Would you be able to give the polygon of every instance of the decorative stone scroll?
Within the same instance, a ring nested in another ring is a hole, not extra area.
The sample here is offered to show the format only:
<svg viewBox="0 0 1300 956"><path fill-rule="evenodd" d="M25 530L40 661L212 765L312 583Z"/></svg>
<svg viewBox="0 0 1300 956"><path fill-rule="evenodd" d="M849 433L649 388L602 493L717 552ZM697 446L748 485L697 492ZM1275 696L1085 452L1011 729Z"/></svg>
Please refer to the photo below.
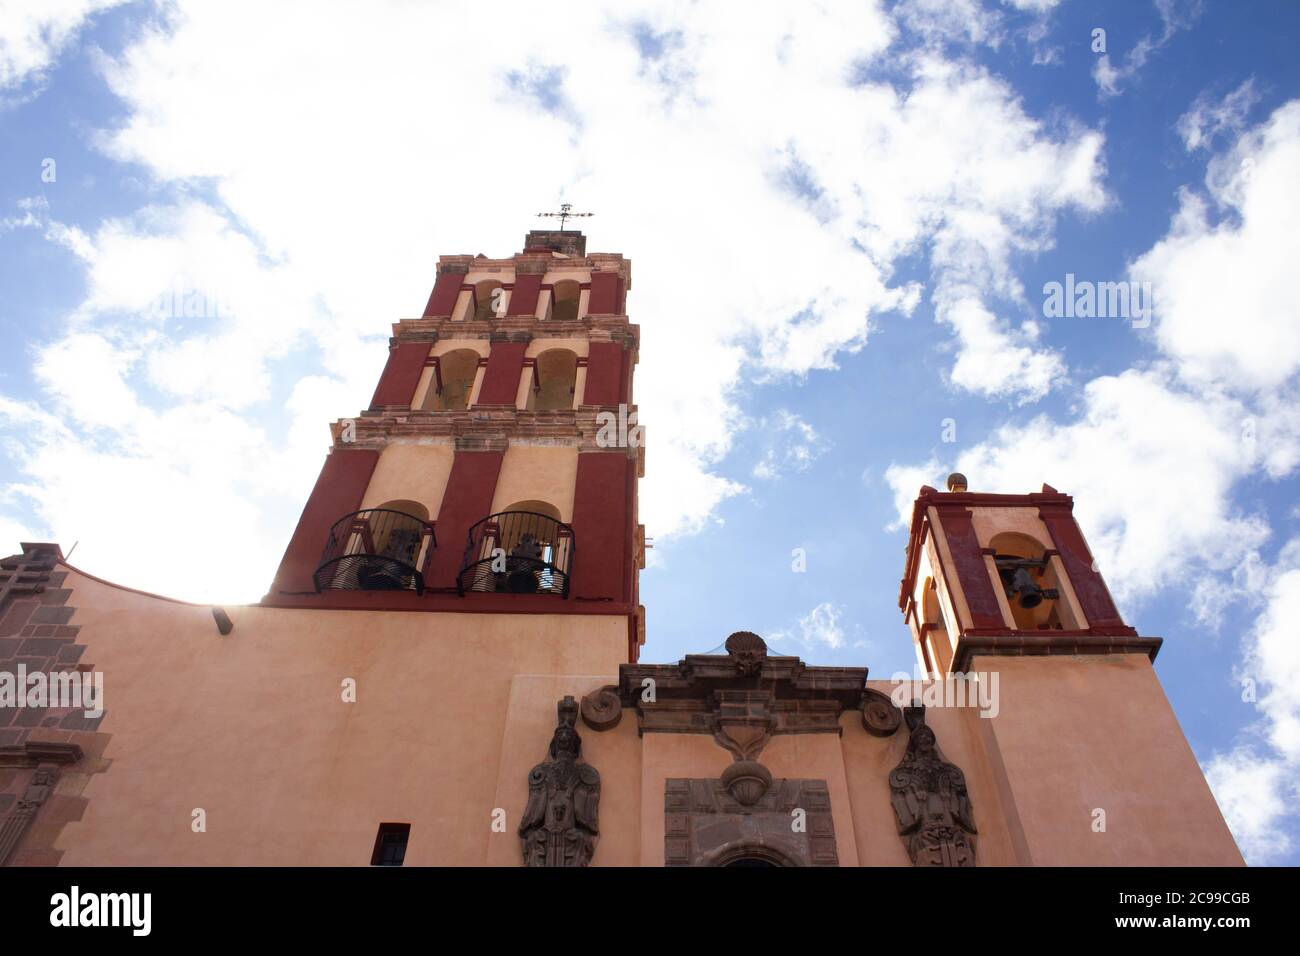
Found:
<svg viewBox="0 0 1300 956"><path fill-rule="evenodd" d="M550 744L548 759L532 768L528 778L529 796L518 831L522 844L524 865L531 867L585 867L591 862L598 836L598 809L601 783L599 773L588 764L580 763L581 739L576 730L579 707L572 696L566 696L557 705L557 725Z"/></svg>
<svg viewBox="0 0 1300 956"><path fill-rule="evenodd" d="M869 689L864 691L861 709L863 726L869 734L878 737L888 737L893 735L901 725L903 715L888 695Z"/></svg>
<svg viewBox="0 0 1300 956"><path fill-rule="evenodd" d="M581 715L584 723L591 729L601 732L613 729L622 721L622 705L618 695L618 685L607 685L584 696L581 702Z"/></svg>
<svg viewBox="0 0 1300 956"><path fill-rule="evenodd" d="M891 798L899 832L914 866L974 867L976 863L975 825L963 773L957 766L944 759L938 748L936 734L925 723L925 708L921 705L906 707L905 716L911 736L902 762L889 775Z"/></svg>

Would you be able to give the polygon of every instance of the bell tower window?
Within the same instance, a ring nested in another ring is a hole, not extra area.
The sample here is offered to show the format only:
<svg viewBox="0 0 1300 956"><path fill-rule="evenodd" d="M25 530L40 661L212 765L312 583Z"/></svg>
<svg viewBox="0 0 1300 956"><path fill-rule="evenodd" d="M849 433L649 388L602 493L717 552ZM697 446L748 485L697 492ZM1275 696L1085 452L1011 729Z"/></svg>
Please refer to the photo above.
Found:
<svg viewBox="0 0 1300 956"><path fill-rule="evenodd" d="M533 387L529 392L527 411L540 411L570 409L574 406L577 372L577 355L568 349L550 349L537 357L535 371L536 375Z"/></svg>
<svg viewBox="0 0 1300 956"><path fill-rule="evenodd" d="M552 315L552 320L569 322L578 320L579 305L581 290L580 284L576 281L570 280L563 280L554 284Z"/></svg>
<svg viewBox="0 0 1300 956"><path fill-rule="evenodd" d="M475 297L476 307L474 315L474 319L478 321L487 321L496 317L496 310L494 306L494 298L495 290L502 288L502 282L495 280L483 280L475 285ZM499 301L504 292L497 295L497 303Z"/></svg>
<svg viewBox="0 0 1300 956"><path fill-rule="evenodd" d="M1078 626L1061 597L1061 589L1056 563L1052 560L1055 553L1030 536L1017 533L1002 533L994 537L990 543L994 563L1017 630L1061 630Z"/></svg>
<svg viewBox="0 0 1300 956"><path fill-rule="evenodd" d="M435 377L430 384L424 405L425 411L440 411L463 410L467 407L479 365L479 354L471 349L458 349L439 356Z"/></svg>

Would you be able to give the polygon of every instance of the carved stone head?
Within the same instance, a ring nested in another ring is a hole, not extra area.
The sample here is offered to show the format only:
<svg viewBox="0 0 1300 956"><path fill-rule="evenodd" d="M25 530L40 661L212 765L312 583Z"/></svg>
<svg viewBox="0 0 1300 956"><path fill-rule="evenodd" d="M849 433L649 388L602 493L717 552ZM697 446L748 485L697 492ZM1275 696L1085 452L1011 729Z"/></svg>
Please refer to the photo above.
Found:
<svg viewBox="0 0 1300 956"><path fill-rule="evenodd" d="M910 748L917 757L929 757L935 755L936 745L936 736L933 730L927 725L921 724L911 733Z"/></svg>
<svg viewBox="0 0 1300 956"><path fill-rule="evenodd" d="M554 759L563 754L575 759L581 754L581 739L575 727L578 710L578 705L572 696L566 696L557 705L558 722L549 749L550 756Z"/></svg>

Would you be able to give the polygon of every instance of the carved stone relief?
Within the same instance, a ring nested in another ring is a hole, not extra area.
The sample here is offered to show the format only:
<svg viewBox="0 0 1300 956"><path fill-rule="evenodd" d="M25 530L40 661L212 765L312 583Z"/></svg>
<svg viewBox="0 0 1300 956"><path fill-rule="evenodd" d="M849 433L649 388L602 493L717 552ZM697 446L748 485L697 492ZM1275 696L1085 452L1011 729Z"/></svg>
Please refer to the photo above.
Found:
<svg viewBox="0 0 1300 956"><path fill-rule="evenodd" d="M774 865L779 866L838 866L838 858L828 790L824 780L768 779L760 796L748 803L742 777L729 780L723 780L669 778L665 785L665 865L672 866ZM728 770L743 766L736 762ZM801 819L794 813L802 809Z"/></svg>
<svg viewBox="0 0 1300 956"><path fill-rule="evenodd" d="M583 867L589 864L594 853L598 834L598 809L600 794L600 775L594 768L580 761L581 739L576 730L579 707L572 696L566 696L557 705L557 724L549 749L548 759L532 768L528 778L529 796L518 831L522 844L524 865L531 867Z"/></svg>
<svg viewBox="0 0 1300 956"><path fill-rule="evenodd" d="M908 746L902 761L890 774L891 799L899 831L914 866L972 867L976 865L976 829L963 773L957 766L945 760L937 745L936 735L925 723L925 707L916 705L906 708L905 715L910 734Z"/></svg>

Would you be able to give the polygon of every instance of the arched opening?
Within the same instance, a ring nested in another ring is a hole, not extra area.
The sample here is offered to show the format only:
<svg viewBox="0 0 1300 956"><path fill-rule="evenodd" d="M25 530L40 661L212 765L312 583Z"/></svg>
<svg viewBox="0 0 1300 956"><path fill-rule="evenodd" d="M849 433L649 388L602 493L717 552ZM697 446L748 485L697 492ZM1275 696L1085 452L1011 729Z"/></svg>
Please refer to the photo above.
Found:
<svg viewBox="0 0 1300 956"><path fill-rule="evenodd" d="M389 501L372 510L369 517L374 554L418 567L423 535L420 526L428 522L428 509L423 505L413 500L401 499Z"/></svg>
<svg viewBox="0 0 1300 956"><path fill-rule="evenodd" d="M333 524L314 581L317 589L407 590L424 591L423 570L435 542L433 526L428 522L428 510L422 503L407 499L389 500L377 507L348 514Z"/></svg>
<svg viewBox="0 0 1300 956"><path fill-rule="evenodd" d="M579 282L572 280L563 280L554 284L552 291L552 319L556 321L577 321L581 289Z"/></svg>
<svg viewBox="0 0 1300 956"><path fill-rule="evenodd" d="M989 543L1016 628L1022 630L1049 630L1076 629L1078 625L1066 602L1061 599L1060 583L1054 562L1047 556L1047 548L1031 536L1019 533L1007 532L995 536Z"/></svg>
<svg viewBox="0 0 1300 956"><path fill-rule="evenodd" d="M425 409L437 411L456 410L467 408L479 365L479 354L471 349L457 349L439 356L439 375L442 385L441 391L437 389L438 376L432 383L425 404Z"/></svg>
<svg viewBox="0 0 1300 956"><path fill-rule="evenodd" d="M539 411L570 409L574 406L577 372L577 355L568 349L551 349L540 354L536 359L536 380L529 392L527 411Z"/></svg>
<svg viewBox="0 0 1300 956"><path fill-rule="evenodd" d="M497 280L482 280L475 285L475 295L476 307L474 315L474 320L485 321L493 318L497 315L494 307L494 290L502 288L502 283ZM497 296L498 305L504 292Z"/></svg>
<svg viewBox="0 0 1300 956"><path fill-rule="evenodd" d="M792 867L801 865L793 857L769 844L746 843L728 845L707 855L702 862L705 866L718 867Z"/></svg>
<svg viewBox="0 0 1300 956"><path fill-rule="evenodd" d="M566 594L574 544L571 528L560 521L560 510L544 500L530 499L515 502L471 528L466 564L461 573L461 587L465 590L526 594L539 593Z"/></svg>
<svg viewBox="0 0 1300 956"><path fill-rule="evenodd" d="M936 583L933 577L927 577L924 583L921 606L922 653L929 674L941 674L946 672L951 661L952 651L951 642L943 616Z"/></svg>

